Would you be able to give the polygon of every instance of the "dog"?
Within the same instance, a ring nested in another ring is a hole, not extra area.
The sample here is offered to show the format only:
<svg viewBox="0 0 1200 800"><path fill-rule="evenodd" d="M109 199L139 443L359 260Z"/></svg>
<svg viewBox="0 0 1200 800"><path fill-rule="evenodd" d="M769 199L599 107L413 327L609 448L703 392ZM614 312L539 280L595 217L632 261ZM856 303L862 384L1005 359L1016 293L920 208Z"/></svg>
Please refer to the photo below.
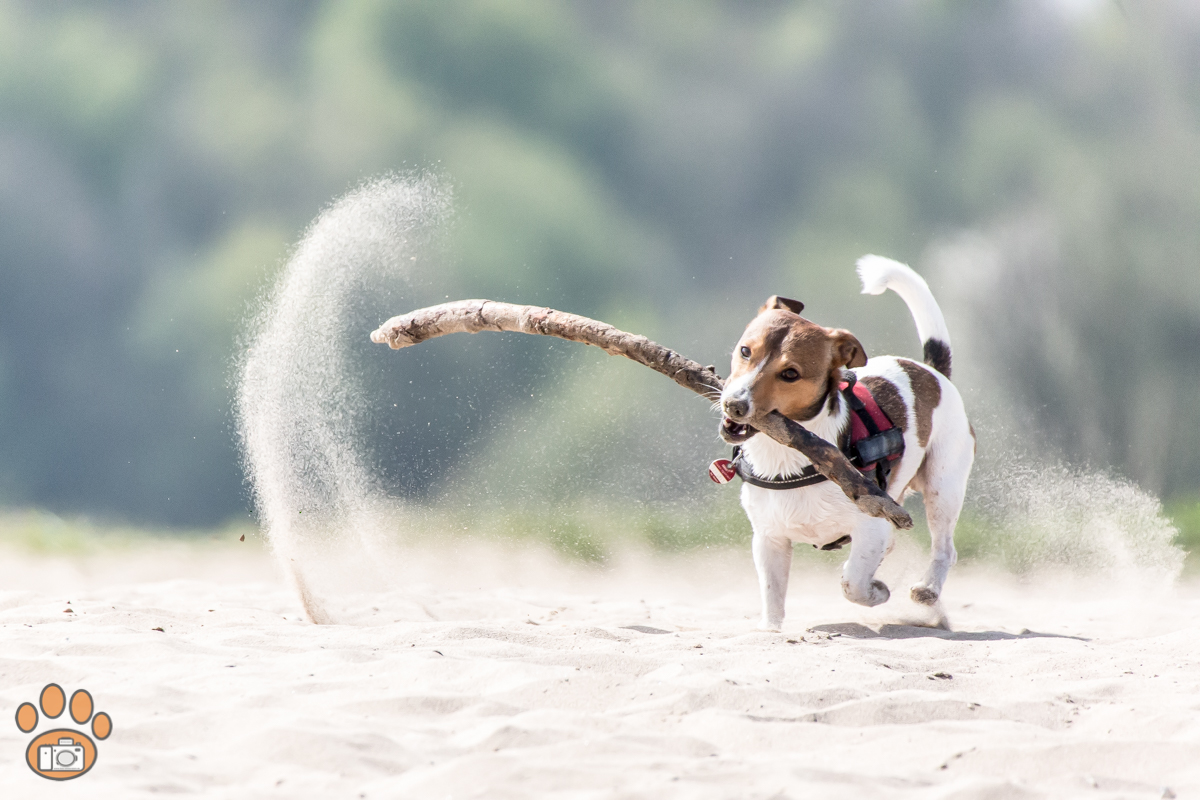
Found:
<svg viewBox="0 0 1200 800"><path fill-rule="evenodd" d="M883 488L900 503L911 491L922 494L932 541L931 561L923 578L910 589L914 602L937 605L950 568L958 560L953 539L975 453L975 437L960 394L951 381L951 346L944 317L925 281L907 265L871 254L856 262L864 294L881 294L889 288L906 300L924 350L924 363L896 356L868 357L861 343L850 331L823 327L799 316L804 307L799 301L773 296L761 307L733 350L731 373L719 398L723 416L719 431L723 440L740 448L741 502L753 529L752 554L760 582L763 630L781 629L794 542L830 549L850 541L850 554L842 569L841 587L849 601L871 607L888 601L891 591L874 574L894 544L890 522L862 513L835 483L826 481L796 488L768 488L748 482L756 478L780 481L802 474L811 461L797 451L756 432L750 423L756 415L777 411L833 444L845 443L850 424L852 396L839 389L856 381L865 386L902 436L903 454L893 460Z"/></svg>

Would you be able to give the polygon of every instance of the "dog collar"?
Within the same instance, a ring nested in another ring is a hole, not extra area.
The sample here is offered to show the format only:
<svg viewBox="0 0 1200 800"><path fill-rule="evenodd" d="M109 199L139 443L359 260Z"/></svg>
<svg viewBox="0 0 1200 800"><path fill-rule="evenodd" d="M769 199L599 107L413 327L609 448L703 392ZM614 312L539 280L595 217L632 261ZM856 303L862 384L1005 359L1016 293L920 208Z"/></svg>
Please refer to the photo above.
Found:
<svg viewBox="0 0 1200 800"><path fill-rule="evenodd" d="M729 482L735 477L740 477L744 482L756 487L773 490L785 490L810 486L826 481L828 478L817 471L816 467L810 464L795 474L778 478L764 478L756 475L743 458L740 446L734 446L731 459L719 459L711 463L709 469L709 476L715 483L724 484ZM836 389L832 380L816 407L821 408L828 402L829 395ZM848 379L846 387L842 388L842 392L848 392L857 379L854 373L848 371L844 374Z"/></svg>
<svg viewBox="0 0 1200 800"><path fill-rule="evenodd" d="M762 488L776 490L782 490L805 487L829 480L826 476L820 474L813 465L806 466L799 473L774 479L761 477L755 474L743 458L740 447L736 447L734 451L731 465L737 476L741 478L745 483Z"/></svg>

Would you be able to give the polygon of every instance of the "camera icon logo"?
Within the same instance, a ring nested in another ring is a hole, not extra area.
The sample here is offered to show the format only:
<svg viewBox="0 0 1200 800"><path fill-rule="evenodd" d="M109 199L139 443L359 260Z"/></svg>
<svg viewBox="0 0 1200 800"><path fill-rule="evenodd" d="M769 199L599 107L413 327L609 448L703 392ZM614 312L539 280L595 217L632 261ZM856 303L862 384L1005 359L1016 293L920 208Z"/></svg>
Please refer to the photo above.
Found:
<svg viewBox="0 0 1200 800"><path fill-rule="evenodd" d="M79 777L89 771L96 762L97 746L92 737L79 730L68 728L59 728L38 734L28 745L26 751L26 762L35 773L47 779L62 781ZM42 690L37 706L30 702L21 704L16 713L16 724L23 733L32 733L38 725L39 718L56 719L69 710L71 720L82 727L90 723L91 730L96 739L104 740L112 733L112 721L108 714L103 712L93 714L94 704L90 693L82 689L74 691L68 704L65 693L59 685L51 683Z"/></svg>
<svg viewBox="0 0 1200 800"><path fill-rule="evenodd" d="M38 770L43 771L78 772L84 769L84 747L71 737L61 737L56 745L47 744L38 746Z"/></svg>

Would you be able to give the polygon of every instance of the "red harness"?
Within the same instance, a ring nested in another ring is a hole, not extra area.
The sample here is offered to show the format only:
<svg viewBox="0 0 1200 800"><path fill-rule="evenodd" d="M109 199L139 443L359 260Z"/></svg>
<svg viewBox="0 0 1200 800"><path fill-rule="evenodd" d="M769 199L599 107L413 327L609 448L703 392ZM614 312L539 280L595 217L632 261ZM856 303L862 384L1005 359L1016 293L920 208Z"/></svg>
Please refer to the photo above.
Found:
<svg viewBox="0 0 1200 800"><path fill-rule="evenodd" d="M875 471L878 484L886 489L887 476L891 469L891 463L902 456L904 447L903 432L896 428L880 407L867 387L856 381L851 385L845 381L838 386L852 409L849 444L840 448L849 456L856 467L865 473Z"/></svg>

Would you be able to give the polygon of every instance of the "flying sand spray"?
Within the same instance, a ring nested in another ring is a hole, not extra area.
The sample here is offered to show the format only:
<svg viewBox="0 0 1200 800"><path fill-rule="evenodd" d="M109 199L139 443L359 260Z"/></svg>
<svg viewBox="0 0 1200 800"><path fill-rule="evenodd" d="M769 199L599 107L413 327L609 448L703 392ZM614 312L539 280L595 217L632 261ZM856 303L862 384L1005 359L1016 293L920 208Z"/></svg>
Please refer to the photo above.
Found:
<svg viewBox="0 0 1200 800"><path fill-rule="evenodd" d="M393 299L409 284L411 258L425 249L451 210L449 193L431 177L386 177L366 184L328 206L307 230L254 323L241 366L236 409L242 449L261 523L275 555L295 584L308 617L318 624L332 621L305 578L306 546L338 541L357 542L369 550L382 532L376 518L384 492L377 484L361 443L361 422L370 414L372 401L349 357L350 347L363 339L363 318L371 312L365 297Z"/></svg>
<svg viewBox="0 0 1200 800"><path fill-rule="evenodd" d="M411 288L413 261L428 248L451 215L450 193L431 176L388 176L363 185L327 207L307 230L253 324L241 363L236 408L241 444L261 522L274 554L294 583L309 620L319 624L334 621L308 580L310 562L323 547L358 548L363 562L382 552L394 523L387 510L395 505L374 475L363 439L376 403L350 355L377 321L380 307L402 308L404 290ZM1083 484L1097 487L1097 476L1079 476L1026 464L1021 473L1043 477L1014 483L996 474L982 476L986 515L1002 539L991 548L1001 555L1032 552L1051 542L1062 566L1078 556L1088 569L1118 568L1122 574L1152 572L1156 584L1168 586L1181 569L1182 553L1171 542L1173 530L1162 517L1156 501L1125 482L1102 479L1114 502L1064 502L1084 497ZM555 336L594 345L652 367L703 396L721 386L714 372L657 345L598 322L550 310L490 303L489 315L463 301L395 317L371 335L374 341L400 347L455 331L508 330ZM755 423L765 433L804 452L867 513L888 518L900 528L911 527L911 518L848 463L836 448L776 414ZM1096 555L1099 550L1115 553L1107 560Z"/></svg>

